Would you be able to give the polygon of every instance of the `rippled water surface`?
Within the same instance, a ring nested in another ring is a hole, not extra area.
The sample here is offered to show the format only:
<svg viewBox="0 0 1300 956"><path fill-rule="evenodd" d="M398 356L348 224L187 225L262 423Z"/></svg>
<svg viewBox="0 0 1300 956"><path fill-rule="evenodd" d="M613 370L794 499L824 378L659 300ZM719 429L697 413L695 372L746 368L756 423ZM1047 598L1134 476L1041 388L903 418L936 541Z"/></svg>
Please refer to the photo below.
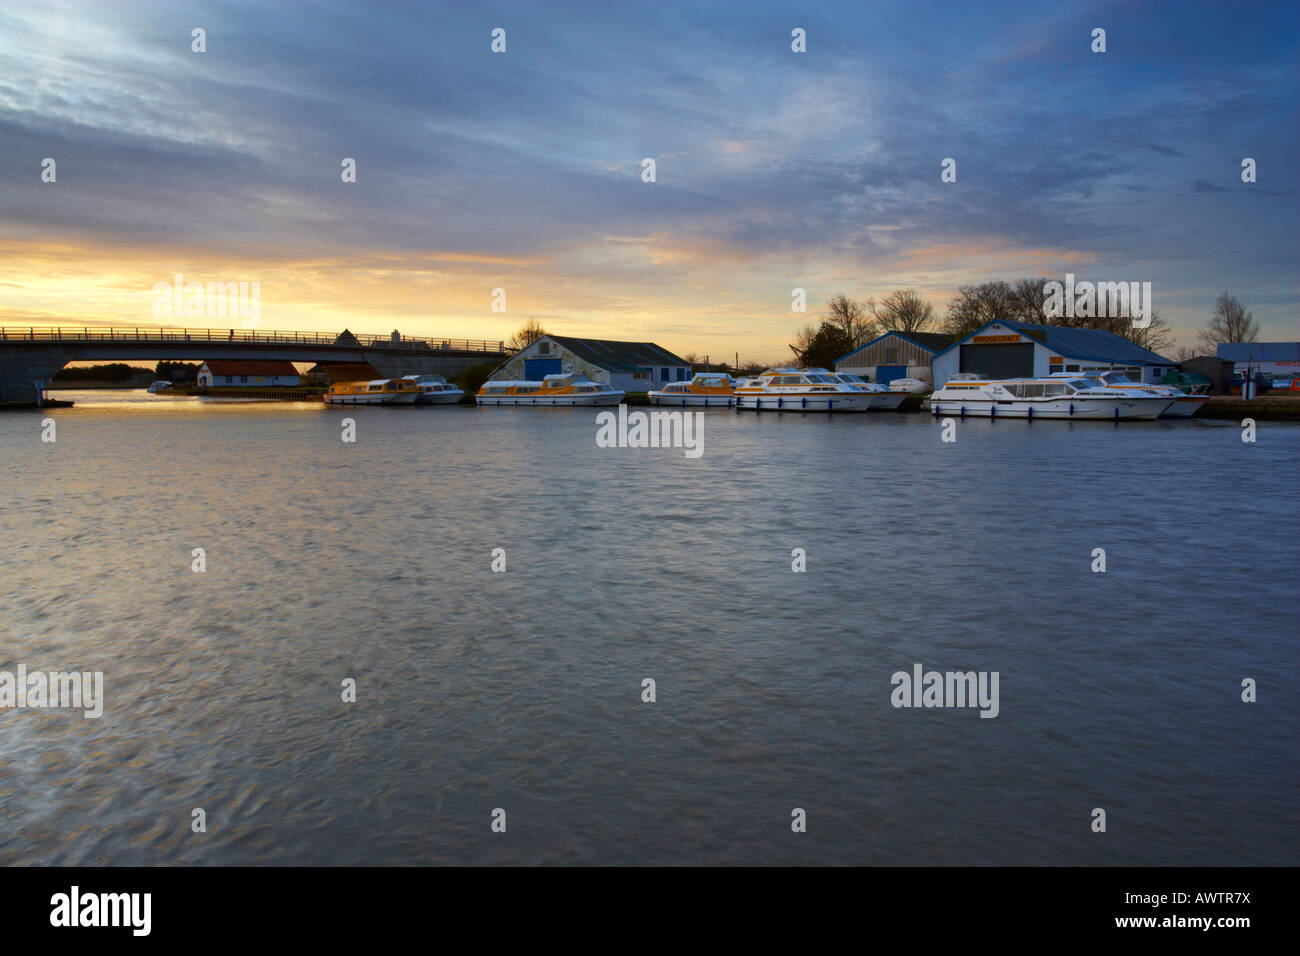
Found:
<svg viewBox="0 0 1300 956"><path fill-rule="evenodd" d="M951 445L929 417L891 413L845 416L706 412L702 458L674 450L597 448L594 409L350 409L157 397L136 393L68 393L75 409L0 415L0 670L103 670L106 710L98 721L69 710L0 710L0 864L180 864L545 863L1297 864L1297 477L1300 427L1262 424L1254 445L1231 423L959 422ZM894 709L890 676L917 663L932 669L999 671L1000 715L986 720L970 709ZM339 441L344 414L357 420L357 443ZM1106 808L1107 833L1090 833L1092 808ZM1258 703L1240 702L1244 677L1258 681ZM40 441L43 415L57 420L57 442ZM506 548L507 573L491 573L492 548ZM206 809L208 833L190 832L193 808ZM492 809L506 809L507 833L490 832ZM807 833L790 832L794 807L807 810ZM807 573L791 573L793 548L806 549ZM192 548L206 549L207 572L191 572ZM359 685L355 705L339 698L346 677ZM657 681L657 702L641 702L644 677ZM1091 572L1094 548L1105 548L1107 572Z"/></svg>

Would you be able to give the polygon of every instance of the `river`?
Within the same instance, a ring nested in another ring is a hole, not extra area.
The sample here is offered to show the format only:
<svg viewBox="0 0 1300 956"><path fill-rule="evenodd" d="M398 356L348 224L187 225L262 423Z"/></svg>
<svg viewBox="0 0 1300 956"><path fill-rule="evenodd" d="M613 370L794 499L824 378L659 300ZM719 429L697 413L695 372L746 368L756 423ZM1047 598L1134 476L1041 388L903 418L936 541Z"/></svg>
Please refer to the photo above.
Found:
<svg viewBox="0 0 1300 956"><path fill-rule="evenodd" d="M1251 444L1234 422L1085 423L964 420L944 443L941 424L921 414L814 415L706 411L698 459L678 449L598 448L595 409L353 408L154 396L139 392L60 393L77 407L0 415L0 670L103 672L103 715L89 720L77 709L0 709L0 864L848 864L1297 864L1297 614L1299 426L1261 423ZM893 707L893 674L923 670L998 673L997 717L971 707ZM1242 680L1256 681L1257 702L1242 702ZM343 418L356 421L356 442L341 441Z"/></svg>

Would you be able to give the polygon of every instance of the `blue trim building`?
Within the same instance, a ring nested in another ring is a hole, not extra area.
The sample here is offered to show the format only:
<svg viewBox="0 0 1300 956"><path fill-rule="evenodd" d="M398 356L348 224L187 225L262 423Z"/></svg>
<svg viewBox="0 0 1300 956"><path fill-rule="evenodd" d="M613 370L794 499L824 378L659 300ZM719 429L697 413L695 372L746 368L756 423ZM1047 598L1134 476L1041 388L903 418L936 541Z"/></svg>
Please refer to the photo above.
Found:
<svg viewBox="0 0 1300 956"><path fill-rule="evenodd" d="M931 378L931 362L934 355L954 341L953 336L941 334L890 330L834 361L835 371L860 375L869 381L885 384L899 378L914 378L929 382Z"/></svg>
<svg viewBox="0 0 1300 956"><path fill-rule="evenodd" d="M992 378L1039 377L1060 371L1085 373L1113 370L1124 370L1132 380L1156 384L1178 363L1105 330L1033 324L1010 320L995 320L984 325L935 354L932 361L934 387L939 388L959 373L971 373Z"/></svg>

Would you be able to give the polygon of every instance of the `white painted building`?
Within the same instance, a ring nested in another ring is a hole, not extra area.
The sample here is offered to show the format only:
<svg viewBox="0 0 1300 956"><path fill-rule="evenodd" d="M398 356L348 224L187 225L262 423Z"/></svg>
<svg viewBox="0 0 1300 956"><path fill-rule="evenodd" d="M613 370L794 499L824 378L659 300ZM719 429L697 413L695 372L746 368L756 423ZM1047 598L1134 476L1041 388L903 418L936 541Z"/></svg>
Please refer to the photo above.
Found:
<svg viewBox="0 0 1300 956"><path fill-rule="evenodd" d="M545 375L576 372L627 392L644 392L670 382L689 380L693 374L690 363L653 343L579 338L547 334L514 355L489 376L492 381L541 381Z"/></svg>
<svg viewBox="0 0 1300 956"><path fill-rule="evenodd" d="M991 378L1041 377L1057 372L1092 373L1109 370L1123 370L1134 382L1158 383L1177 363L1104 330L1040 325L999 319L983 326L934 355L932 362L933 384L937 390L959 373L966 372Z"/></svg>
<svg viewBox="0 0 1300 956"><path fill-rule="evenodd" d="M300 376L292 362L281 360L212 360L200 366L197 376L197 386L202 387L244 387L299 386Z"/></svg>

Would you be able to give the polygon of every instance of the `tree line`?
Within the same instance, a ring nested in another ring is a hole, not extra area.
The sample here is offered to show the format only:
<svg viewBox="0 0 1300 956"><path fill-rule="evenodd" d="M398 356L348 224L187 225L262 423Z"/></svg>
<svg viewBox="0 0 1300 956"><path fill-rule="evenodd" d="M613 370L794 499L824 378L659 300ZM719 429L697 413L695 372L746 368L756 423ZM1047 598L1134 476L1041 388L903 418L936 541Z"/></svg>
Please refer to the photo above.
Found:
<svg viewBox="0 0 1300 956"><path fill-rule="evenodd" d="M840 292L829 300L820 321L802 326L789 347L802 367L831 367L835 360L887 332L936 332L960 339L997 318L1036 324L1103 329L1154 352L1165 353L1174 346L1174 332L1166 320L1153 310L1147 327L1136 327L1130 317L1100 316L1060 316L1047 307L1049 278L1024 278L1013 283L1001 280L962 285L948 304L945 318L937 318L933 305L914 289L895 290L878 301L872 298L856 300ZM1211 356L1219 343L1258 341L1258 322L1227 290L1217 300L1215 310L1198 336L1199 347ZM1183 348L1174 357L1180 361L1193 357L1193 350Z"/></svg>

